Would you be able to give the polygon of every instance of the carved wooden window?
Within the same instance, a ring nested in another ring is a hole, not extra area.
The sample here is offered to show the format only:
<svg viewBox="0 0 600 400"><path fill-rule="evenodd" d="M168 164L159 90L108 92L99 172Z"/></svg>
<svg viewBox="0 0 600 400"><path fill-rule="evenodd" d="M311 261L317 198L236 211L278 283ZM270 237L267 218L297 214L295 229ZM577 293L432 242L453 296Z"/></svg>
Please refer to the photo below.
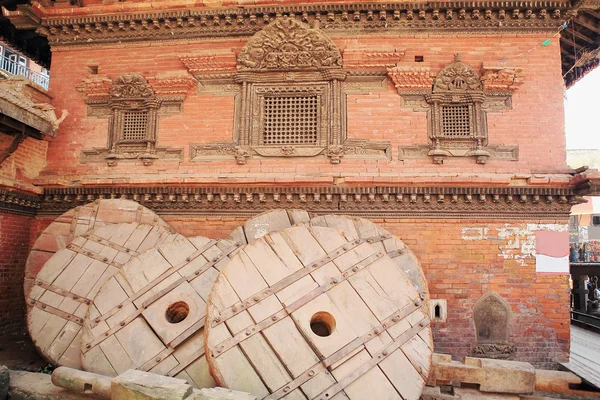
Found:
<svg viewBox="0 0 600 400"><path fill-rule="evenodd" d="M320 114L320 98L316 95L305 95L291 93L278 96L265 96L262 105L263 109L262 116L262 133L260 136L260 144L265 145L317 145L320 141L320 132L319 128Z"/></svg>
<svg viewBox="0 0 600 400"><path fill-rule="evenodd" d="M141 111L129 111L123 112L123 119L120 137L120 142L137 142L144 141L148 138L149 128L149 112L143 110Z"/></svg>
<svg viewBox="0 0 600 400"><path fill-rule="evenodd" d="M251 106L251 123L247 125L249 129L247 141L255 149L268 155L274 155L273 151L277 152L281 149L283 155L299 154L307 148L314 147L326 148L330 129L330 116L328 107L331 103L328 97L329 91L327 83L321 84L294 85L284 84L252 84L252 94L249 99Z"/></svg>
<svg viewBox="0 0 600 400"><path fill-rule="evenodd" d="M331 40L318 31L296 20L284 17L276 21L250 39L238 57L238 75L243 87L238 128L239 145L249 152L264 156L315 156L329 150L331 146L341 145L345 139L342 120L342 94L340 81L345 77L341 67L341 54ZM268 42L271 46L263 46Z"/></svg>
<svg viewBox="0 0 600 400"><path fill-rule="evenodd" d="M346 93L366 94L372 90L388 90L384 75L385 69L390 62L397 62L400 56L396 51L371 53L367 56L360 56L361 63L355 63L351 70L343 69L340 50L333 41L319 30L317 21L314 28L289 16L280 16L252 36L236 57L236 73L222 74L226 55L197 55L181 57L182 62L202 85L201 91L220 95L224 92L235 95L235 121L232 141L190 144L190 160L203 161L234 159L240 164L245 164L249 159L264 157L329 157L331 164L338 164L342 158L390 160L391 156L390 143L358 139L348 139L346 135ZM368 69L357 71L363 60L369 60ZM375 67L371 62L371 57L378 60ZM366 91L364 85L372 85ZM373 68L379 68L375 74Z"/></svg>
<svg viewBox="0 0 600 400"><path fill-rule="evenodd" d="M182 161L184 149L158 146L157 133L159 115L164 117L181 111L181 105L187 94L194 84L194 79L186 77L172 76L161 78L148 78L157 85L157 92L144 77L134 73L125 73L113 80L111 85L106 85L107 77L94 74L84 80L84 84L78 88L83 95L88 108L88 116L109 118L107 147L84 148L81 153L81 162L105 162L110 166L116 166L120 161L141 162L145 165L150 165L157 159L168 161Z"/></svg>
<svg viewBox="0 0 600 400"><path fill-rule="evenodd" d="M450 139L455 138L473 137L472 108L471 104L453 104L442 106L442 135L446 138Z"/></svg>
<svg viewBox="0 0 600 400"><path fill-rule="evenodd" d="M485 148L488 144L486 116L482 106L485 98L481 81L472 68L460 61L461 56L457 55L455 62L443 69L435 80L432 94L425 96L426 101L430 104L431 108L428 114L429 122L429 139L431 147L429 153L436 163L442 163L444 157L453 156L475 156L478 163L485 163L490 154Z"/></svg>
<svg viewBox="0 0 600 400"><path fill-rule="evenodd" d="M145 79L137 74L128 73L122 75L114 81L110 94L109 106L113 112L112 133L109 138L109 151L108 160L115 160L127 157L135 157L149 162L153 159L158 158L155 153L157 118L157 113L160 103L156 98L152 89Z"/></svg>

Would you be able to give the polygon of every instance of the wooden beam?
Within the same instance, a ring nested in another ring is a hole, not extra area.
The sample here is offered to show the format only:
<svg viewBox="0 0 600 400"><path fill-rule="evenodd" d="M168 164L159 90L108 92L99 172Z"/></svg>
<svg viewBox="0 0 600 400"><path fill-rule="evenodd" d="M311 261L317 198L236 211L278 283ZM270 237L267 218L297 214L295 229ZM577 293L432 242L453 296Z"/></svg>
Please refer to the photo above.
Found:
<svg viewBox="0 0 600 400"><path fill-rule="evenodd" d="M596 11L592 10L583 10L583 13L586 13L600 20L600 13Z"/></svg>
<svg viewBox="0 0 600 400"><path fill-rule="evenodd" d="M566 56L572 59L572 60L576 60L576 56L571 51L567 51L565 48L565 46L561 45L561 53ZM569 46L570 47L572 47L570 43ZM570 48L569 50L571 50Z"/></svg>
<svg viewBox="0 0 600 400"><path fill-rule="evenodd" d="M596 33L598 33L600 29L600 28L596 22L594 25L594 23L586 21L582 18L581 17L574 19L575 23ZM566 30L565 30L567 34L572 33L572 29L567 28Z"/></svg>
<svg viewBox="0 0 600 400"><path fill-rule="evenodd" d="M0 165L11 155L15 152L20 144L26 139L27 135L23 132L22 132L14 136L13 140L9 146L9 147L4 150L0 152Z"/></svg>
<svg viewBox="0 0 600 400"><path fill-rule="evenodd" d="M572 35L574 34L576 37L581 39L589 43L594 45L595 48L599 43L596 40L592 39L576 30L575 31L572 31L568 32Z"/></svg>

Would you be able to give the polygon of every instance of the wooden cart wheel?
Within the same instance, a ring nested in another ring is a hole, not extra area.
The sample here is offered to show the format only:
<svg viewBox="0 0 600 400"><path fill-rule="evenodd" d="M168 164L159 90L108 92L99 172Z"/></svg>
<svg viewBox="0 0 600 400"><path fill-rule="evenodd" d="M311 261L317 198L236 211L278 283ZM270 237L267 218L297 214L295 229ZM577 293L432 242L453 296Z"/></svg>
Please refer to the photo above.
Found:
<svg viewBox="0 0 600 400"><path fill-rule="evenodd" d="M75 238L66 248L59 250L47 261L39 272L27 299L27 326L33 342L42 356L54 365L80 368L80 348L81 326L89 305L102 285L133 257L160 244L167 243L181 237L170 228L164 226L133 223L102 226Z"/></svg>
<svg viewBox="0 0 600 400"><path fill-rule="evenodd" d="M249 219L242 225L233 230L227 239L230 240L244 243L248 243L270 232L279 231L304 222L308 222L310 219L309 213L304 210L298 209L275 209L257 215Z"/></svg>
<svg viewBox="0 0 600 400"><path fill-rule="evenodd" d="M348 238L353 239L365 239L368 243L370 238L386 236L385 240L374 242L371 244L381 251L387 253L388 256L393 259L406 275L421 296L425 310L428 310L429 291L427 281L418 260L412 251L398 237L393 235L374 222L368 220L363 218L339 215L326 215L312 218L307 224L311 226L323 226L337 229L345 233Z"/></svg>
<svg viewBox="0 0 600 400"><path fill-rule="evenodd" d="M184 379L199 387L214 387L214 381L210 375L204 354L204 325L208 295L221 267L225 265L242 244L221 240L212 240L202 237L182 239L141 254L122 267L118 274L107 281L95 298L85 319L82 343L82 365L85 370L111 376L119 374L129 369L136 369Z"/></svg>
<svg viewBox="0 0 600 400"><path fill-rule="evenodd" d="M422 311L419 295L397 264L386 255L365 240L348 238L341 232L330 228L316 227L294 227L268 234L242 248L223 269L211 291L207 306L206 351L211 372L218 384L232 389L250 392L260 399L419 399L430 369L433 345L427 316ZM373 243L385 238L371 238Z"/></svg>
<svg viewBox="0 0 600 400"><path fill-rule="evenodd" d="M386 252L402 269L422 297L424 310L428 310L429 302L429 294L427 282L422 269L414 253L398 237L394 236L377 224L363 218L341 215L327 215L310 218L307 212L303 210L290 210L279 209L266 212L249 219L245 224L237 228L230 234L229 238L238 241L243 241L247 243L268 233L284 229L293 225L316 226L330 227L344 232L346 236L352 240L357 239L363 239L367 240L372 237L389 236L386 240L374 242L373 245L381 251Z"/></svg>
<svg viewBox="0 0 600 400"><path fill-rule="evenodd" d="M54 220L41 234L35 242L27 259L25 269L24 293L26 300L36 277L42 267L55 252L67 246L75 237L101 226L120 223L128 223L135 222L152 225L170 226L152 211L134 201L117 199L103 199L81 206L73 208Z"/></svg>

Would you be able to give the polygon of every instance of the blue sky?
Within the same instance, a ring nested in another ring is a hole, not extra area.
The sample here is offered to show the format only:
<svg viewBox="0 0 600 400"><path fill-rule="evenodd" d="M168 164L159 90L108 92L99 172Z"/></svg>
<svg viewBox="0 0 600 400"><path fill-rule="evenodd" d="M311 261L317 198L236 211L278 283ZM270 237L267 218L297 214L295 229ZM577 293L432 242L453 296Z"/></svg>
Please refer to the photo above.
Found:
<svg viewBox="0 0 600 400"><path fill-rule="evenodd" d="M565 92L565 124L567 149L600 149L600 67L598 67Z"/></svg>

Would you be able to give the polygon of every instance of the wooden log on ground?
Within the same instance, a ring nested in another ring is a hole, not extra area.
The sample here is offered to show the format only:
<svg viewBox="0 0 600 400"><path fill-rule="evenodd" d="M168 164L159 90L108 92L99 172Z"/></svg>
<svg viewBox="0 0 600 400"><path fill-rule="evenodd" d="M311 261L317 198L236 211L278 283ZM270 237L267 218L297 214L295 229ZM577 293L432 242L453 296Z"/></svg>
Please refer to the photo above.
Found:
<svg viewBox="0 0 600 400"><path fill-rule="evenodd" d="M51 380L54 385L68 390L72 392L90 395L98 398L111 399L111 378L101 375L82 371L66 367L59 367L52 372Z"/></svg>
<svg viewBox="0 0 600 400"><path fill-rule="evenodd" d="M83 321L90 303L102 285L133 257L151 248L174 240L181 237L169 227L162 225L152 225L135 223L112 224L99 227L74 239L67 247L57 251L44 265L37 276L27 299L27 328L34 344L42 356L53 365L80 368L81 364L80 338Z"/></svg>
<svg viewBox="0 0 600 400"><path fill-rule="evenodd" d="M207 306L206 351L212 375L220 386L251 393L261 399L381 399L419 399L430 369L433 346L428 318L422 309L420 296L404 273L390 257L372 244L387 238L374 236L369 240L348 238L345 234L332 228L299 226L269 233L245 246L223 269L211 291Z"/></svg>

